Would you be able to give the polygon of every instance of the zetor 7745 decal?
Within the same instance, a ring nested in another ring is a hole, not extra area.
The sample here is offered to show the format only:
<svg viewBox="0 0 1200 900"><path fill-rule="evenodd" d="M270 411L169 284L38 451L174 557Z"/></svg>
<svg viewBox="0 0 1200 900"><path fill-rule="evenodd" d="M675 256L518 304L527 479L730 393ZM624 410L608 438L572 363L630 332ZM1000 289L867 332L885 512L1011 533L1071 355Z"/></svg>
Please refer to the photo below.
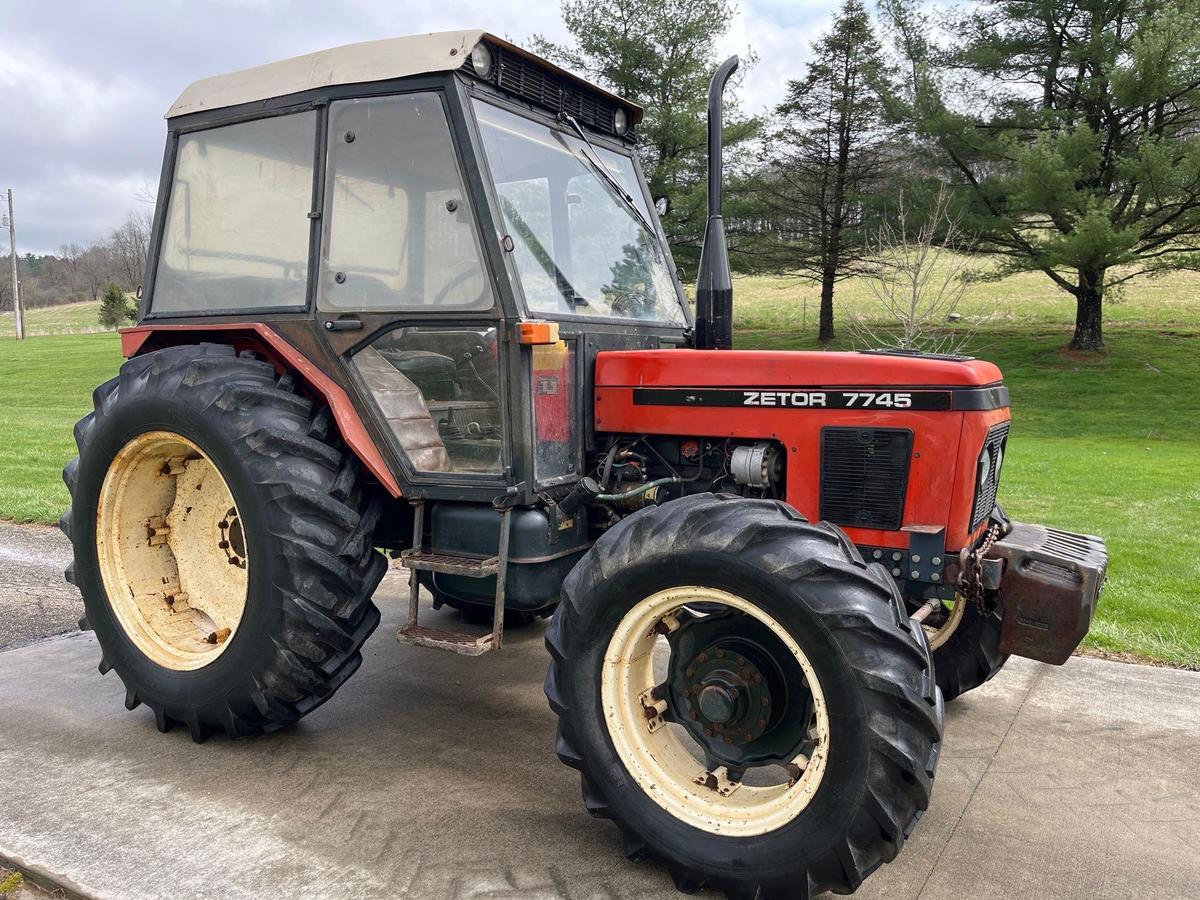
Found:
<svg viewBox="0 0 1200 900"><path fill-rule="evenodd" d="M918 391L804 389L741 389L703 390L653 389L645 388L635 391L634 402L640 405L668 405L728 407L732 406L819 409L885 408L938 410L952 408L954 395L948 391L926 390Z"/></svg>
<svg viewBox="0 0 1200 900"><path fill-rule="evenodd" d="M639 108L497 37L475 29L352 45L194 83L172 105L140 319L122 335L127 360L74 431L80 453L63 472L73 500L61 523L75 549L67 578L79 588L105 671L121 677L129 709L146 706L163 732L179 724L197 741L270 732L300 720L348 681L382 615L371 600L392 556L408 569L410 598L395 636L405 644L473 656L501 649L504 629L548 618L546 695L558 721L555 750L580 776L587 808L619 825L629 857L661 859L682 891L708 886L738 898L807 897L814 891L849 892L898 853L929 802L943 735L943 703L993 677L1011 653L1062 664L1088 630L1108 564L1100 539L1009 520L997 500L1012 423L1001 371L976 359L894 352L813 353L732 350L732 295L721 216L721 97L736 57L716 71L709 93L709 213L693 320L637 160ZM428 603L458 612L467 625L429 617Z"/></svg>

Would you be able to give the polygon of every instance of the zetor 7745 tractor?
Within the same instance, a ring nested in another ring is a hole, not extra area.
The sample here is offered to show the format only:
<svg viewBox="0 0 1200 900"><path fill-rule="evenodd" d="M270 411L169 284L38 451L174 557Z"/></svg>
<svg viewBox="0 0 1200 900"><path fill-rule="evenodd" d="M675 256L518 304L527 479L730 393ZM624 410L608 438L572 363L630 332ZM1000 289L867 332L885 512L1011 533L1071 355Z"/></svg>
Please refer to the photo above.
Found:
<svg viewBox="0 0 1200 900"><path fill-rule="evenodd" d="M929 801L948 699L985 682L1012 653L1061 665L1088 629L1108 563L1101 540L1008 520L995 501L1010 427L1007 391L996 366L967 358L896 352L767 352L730 350L732 295L720 215L721 95L736 58L719 68L710 91L710 211L693 320L634 152L641 110L492 35L470 30L354 45L204 80L188 88L168 113L168 135L140 322L121 333L126 362L74 431L80 452L63 473L74 500L61 525L75 545L68 579L79 587L107 670L121 676L129 709L145 703L163 731L182 723L195 738L250 735L290 725L329 698L361 664L360 649L381 618L371 599L392 553L409 569L411 595L400 641L472 656L500 648L504 625L549 615L547 695L558 720L557 753L580 774L587 809L619 825L631 856L663 859L683 891L707 886L744 898L854 890L875 867L894 858ZM419 590L491 626L483 637L419 624Z"/></svg>

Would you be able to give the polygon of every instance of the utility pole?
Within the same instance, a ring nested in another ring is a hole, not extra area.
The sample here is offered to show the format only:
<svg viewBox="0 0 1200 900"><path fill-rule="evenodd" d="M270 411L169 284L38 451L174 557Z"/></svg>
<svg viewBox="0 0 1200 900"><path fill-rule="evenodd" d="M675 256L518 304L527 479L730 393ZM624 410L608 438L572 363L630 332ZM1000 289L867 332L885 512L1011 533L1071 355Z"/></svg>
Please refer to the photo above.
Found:
<svg viewBox="0 0 1200 900"><path fill-rule="evenodd" d="M7 195L8 209L7 224L10 234L11 255L10 256L13 294L13 303L16 331L16 337L19 341L24 339L24 329L23 312L20 295L20 284L18 276L18 266L15 231L15 223L13 209L13 191L8 188Z"/></svg>

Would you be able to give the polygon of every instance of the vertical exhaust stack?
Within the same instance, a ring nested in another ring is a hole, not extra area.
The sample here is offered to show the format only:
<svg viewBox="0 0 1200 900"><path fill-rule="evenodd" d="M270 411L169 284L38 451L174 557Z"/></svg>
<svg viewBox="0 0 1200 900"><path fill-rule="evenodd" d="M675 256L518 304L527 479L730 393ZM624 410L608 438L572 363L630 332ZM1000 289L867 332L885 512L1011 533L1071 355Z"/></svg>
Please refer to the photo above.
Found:
<svg viewBox="0 0 1200 900"><path fill-rule="evenodd" d="M732 329L732 307L733 293L722 213L722 171L723 141L722 124L723 94L726 82L739 65L739 58L735 55L726 60L716 71L710 83L708 106L708 217L697 278L695 348L700 349L731 349L733 344Z"/></svg>

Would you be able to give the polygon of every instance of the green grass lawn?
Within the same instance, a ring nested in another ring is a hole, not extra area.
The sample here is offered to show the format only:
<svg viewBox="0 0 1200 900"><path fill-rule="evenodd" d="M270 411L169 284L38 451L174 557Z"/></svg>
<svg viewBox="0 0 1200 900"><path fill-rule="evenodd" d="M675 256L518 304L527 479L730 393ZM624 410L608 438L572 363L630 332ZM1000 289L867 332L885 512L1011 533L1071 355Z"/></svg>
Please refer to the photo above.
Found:
<svg viewBox="0 0 1200 900"><path fill-rule="evenodd" d="M67 503L67 492L61 480L61 468L76 452L72 431L75 422L91 409L91 390L117 373L121 360L119 337L111 333L101 334L29 337L21 343L10 339L0 342L0 475L0 518L21 522L56 523Z"/></svg>
<svg viewBox="0 0 1200 900"><path fill-rule="evenodd" d="M996 285L974 285L964 314L994 306L994 298L971 298L975 291L1009 289L1001 314L978 333L972 352L999 363L1012 390L1014 425L1000 497L1012 517L1100 535L1108 541L1112 559L1109 583L1087 644L1095 649L1200 669L1200 276L1177 276L1149 285L1108 308L1106 354L1072 355L1061 350L1069 337L1070 306L1059 302L1052 290L1029 275ZM24 342L0 341L0 518L24 522L55 522L68 500L60 475L61 465L75 453L71 427L90 407L90 390L115 373L121 359L115 334L34 337ZM737 279L736 340L739 347L815 349L815 291L776 279ZM869 307L865 286L851 281L838 291L839 320ZM801 310L805 290L810 302L806 317Z"/></svg>

